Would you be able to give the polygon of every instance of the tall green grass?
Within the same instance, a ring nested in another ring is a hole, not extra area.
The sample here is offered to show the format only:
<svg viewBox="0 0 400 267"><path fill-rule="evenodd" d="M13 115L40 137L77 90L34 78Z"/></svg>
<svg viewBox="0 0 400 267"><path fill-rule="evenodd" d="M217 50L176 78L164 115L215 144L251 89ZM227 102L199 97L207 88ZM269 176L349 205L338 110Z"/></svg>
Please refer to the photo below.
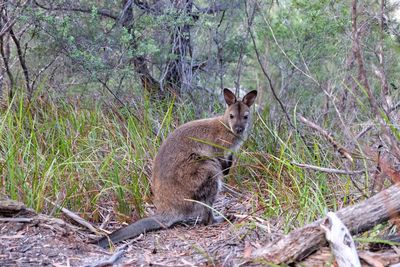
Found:
<svg viewBox="0 0 400 267"><path fill-rule="evenodd" d="M23 95L17 95L0 114L0 190L12 197L22 201L37 211L48 212L51 208L45 198L53 200L62 198L62 205L94 221L99 220L105 209L113 210L119 216L130 216L133 210L138 216L143 216L144 206L150 194L150 180L152 160L163 139L177 126L195 118L194 108L188 103L175 103L174 99L158 103L144 97L141 110L131 111L117 106L99 105L83 107L76 103L34 100L26 102ZM254 210L261 210L264 218L279 218L283 223L286 231L313 220L325 213L326 209L336 209L346 195L347 177L338 178L322 173L311 172L292 165L291 162L307 163L319 166L329 166L333 155L320 148L324 146L319 139L311 137L307 146L297 133L270 119L270 115L267 108L264 113L256 114L252 134L239 156L237 163L227 180L240 190L255 195ZM223 110L219 105L216 109Z"/></svg>

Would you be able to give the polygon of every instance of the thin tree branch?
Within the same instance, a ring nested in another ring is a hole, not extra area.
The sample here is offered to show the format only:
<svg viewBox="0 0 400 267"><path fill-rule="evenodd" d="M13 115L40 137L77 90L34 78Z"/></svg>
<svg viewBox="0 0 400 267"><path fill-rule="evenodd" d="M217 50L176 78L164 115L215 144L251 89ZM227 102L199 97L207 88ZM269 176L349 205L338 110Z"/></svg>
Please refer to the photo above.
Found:
<svg viewBox="0 0 400 267"><path fill-rule="evenodd" d="M47 64L39 70L32 82L31 85L32 90L34 89L37 81L42 74L60 57L58 56L57 56L53 59Z"/></svg>
<svg viewBox="0 0 400 267"><path fill-rule="evenodd" d="M291 164L299 167L313 170L323 172L334 174L353 175L362 174L368 172L368 170L360 170L350 171L338 169L328 168L322 167L306 164L299 163L295 162L291 162Z"/></svg>
<svg viewBox="0 0 400 267"><path fill-rule="evenodd" d="M335 150L339 152L342 156L347 158L348 159L352 162L353 162L353 159L348 151L342 146L334 140L331 134L316 124L308 120L302 116L298 114L298 118L305 124L311 128L321 133L333 146Z"/></svg>
<svg viewBox="0 0 400 267"><path fill-rule="evenodd" d="M81 217L69 210L53 202L47 198L45 198L45 200L53 205L58 207L66 216L72 219L76 222L90 230L92 232L96 234L98 233L98 232L94 226Z"/></svg>
<svg viewBox="0 0 400 267"><path fill-rule="evenodd" d="M284 105L278 96L276 92L271 79L270 76L265 68L263 63L261 60L261 56L257 46L256 43L254 35L251 29L249 29L250 35L256 55L257 60L265 77L267 78L269 85L269 86L274 97L278 103L280 107L284 113L290 126L294 129L296 129Z"/></svg>
<svg viewBox="0 0 400 267"><path fill-rule="evenodd" d="M92 8L84 7L65 7L61 6L52 8L44 5L35 0L34 3L39 7L48 11L62 11L75 12L88 13L92 13L93 9ZM105 9L96 9L96 13L99 15L115 20L116 20L120 17L118 15L114 14L109 10Z"/></svg>
<svg viewBox="0 0 400 267"><path fill-rule="evenodd" d="M239 96L240 82L242 66L243 66L243 58L244 52L252 25L254 20L256 9L256 5L254 4L251 15L249 17L247 1L245 1L245 9L246 15L247 21L246 19L247 25L247 31L244 38L243 42L240 48L239 58L237 63L236 74L237 78L235 82L236 91L236 95Z"/></svg>
<svg viewBox="0 0 400 267"><path fill-rule="evenodd" d="M19 61L25 78L25 82L29 101L31 98L33 93L32 89L30 85L29 71L23 53L20 43L19 39L16 37L12 28L10 28L10 35L16 47Z"/></svg>

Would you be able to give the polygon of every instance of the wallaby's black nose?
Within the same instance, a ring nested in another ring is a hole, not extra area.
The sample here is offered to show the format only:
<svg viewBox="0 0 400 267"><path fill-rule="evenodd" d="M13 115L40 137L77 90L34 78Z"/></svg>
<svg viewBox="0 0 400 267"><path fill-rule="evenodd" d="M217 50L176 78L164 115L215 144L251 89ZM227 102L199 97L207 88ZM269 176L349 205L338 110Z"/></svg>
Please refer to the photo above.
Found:
<svg viewBox="0 0 400 267"><path fill-rule="evenodd" d="M243 132L244 128L245 127L239 126L237 126L236 125L235 130L237 134L241 134Z"/></svg>

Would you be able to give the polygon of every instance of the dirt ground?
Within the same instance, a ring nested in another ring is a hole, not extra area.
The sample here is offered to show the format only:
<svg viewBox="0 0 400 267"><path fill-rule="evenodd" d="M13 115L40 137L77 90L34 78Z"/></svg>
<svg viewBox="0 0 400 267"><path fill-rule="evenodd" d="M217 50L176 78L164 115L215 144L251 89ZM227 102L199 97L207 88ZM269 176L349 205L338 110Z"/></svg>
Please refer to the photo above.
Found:
<svg viewBox="0 0 400 267"><path fill-rule="evenodd" d="M224 223L210 226L196 225L179 225L167 230L152 232L142 235L131 241L125 248L123 256L116 262L115 266L233 266L248 265L245 253L250 253L251 249L280 236L265 228L257 227L257 217L247 215L252 213L249 196L237 198L224 195L216 202L216 208L235 220L234 224ZM38 215L31 211L25 209L12 217L30 219L29 222L0 222L0 266L94 266L99 262L111 257L124 243L113 249L105 250L89 243L94 235L78 226L65 221L47 216L42 214ZM249 224L249 220L255 221Z"/></svg>
<svg viewBox="0 0 400 267"><path fill-rule="evenodd" d="M121 257L115 262L114 266L266 266L261 263L248 262L248 256L255 248L278 239L282 235L279 230L278 222L266 222L259 218L253 210L251 196L233 197L226 193L217 201L216 208L235 220L233 224L226 222L218 225L206 226L199 225L195 226L180 225L169 229L148 233L110 250L105 250L89 243L95 236L81 227L62 220L43 215L38 215L31 211L27 210L20 211L14 218L30 219L28 222L0 221L0 266L105 266L104 261L110 258L121 246L125 248ZM305 262L305 266L322 266L329 257L329 250L325 249L316 254L317 259ZM377 266L388 266L397 260L393 260L384 265L374 265ZM374 266L369 263L363 266ZM324 252L325 256L318 260Z"/></svg>

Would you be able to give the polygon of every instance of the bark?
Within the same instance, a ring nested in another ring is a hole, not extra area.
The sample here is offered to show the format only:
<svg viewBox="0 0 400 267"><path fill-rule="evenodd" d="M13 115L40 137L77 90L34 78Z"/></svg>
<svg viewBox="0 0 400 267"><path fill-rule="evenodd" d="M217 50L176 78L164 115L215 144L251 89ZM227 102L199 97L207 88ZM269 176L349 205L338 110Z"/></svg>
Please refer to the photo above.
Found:
<svg viewBox="0 0 400 267"><path fill-rule="evenodd" d="M8 15L7 4L6 6L7 1L1 1L2 4L0 8L0 22L1 26L0 39L0 53L2 61L2 68L1 72L2 80L0 96L3 97L3 90L4 74L7 73L8 79L8 91L9 99L13 99L13 92L15 85L15 81L10 65L10 34L8 34L10 29L15 22L15 19L10 19Z"/></svg>
<svg viewBox="0 0 400 267"><path fill-rule="evenodd" d="M184 24L173 27L171 37L171 41L172 53L175 59L172 60L167 63L165 79L164 83L167 90L171 91L174 94L180 94L182 90L187 90L190 88L192 77L192 70L191 61L192 57L191 34L190 35L191 26L187 23L182 23ZM173 0L173 6L176 11L177 16L189 17L191 15L193 6L193 1L189 0Z"/></svg>
<svg viewBox="0 0 400 267"><path fill-rule="evenodd" d="M396 184L387 189L382 191L374 196L358 204L341 209L336 214L342 221L353 235L369 230L376 225L384 222L391 218L398 216L400 213L400 184ZM263 258L267 261L275 264L286 263L292 263L303 259L321 247L327 244L323 231L320 226L323 221L323 218L302 228L296 230L272 244L269 244L257 250L252 254L253 258Z"/></svg>
<svg viewBox="0 0 400 267"><path fill-rule="evenodd" d="M154 95L160 91L160 85L158 81L153 78L148 68L147 62L145 56L136 56L131 59L131 63L132 63L135 71L139 76L143 89L151 95ZM123 11L119 19L119 24L127 29L131 36L132 36L132 40L130 45L133 50L136 50L138 46L135 35L134 31L133 14L133 5L134 3L130 0L126 0L124 4ZM135 3L138 1L134 1Z"/></svg>
<svg viewBox="0 0 400 267"><path fill-rule="evenodd" d="M0 197L0 216L9 215L15 214L26 209L26 206L22 203L17 201L11 200L7 198Z"/></svg>
<svg viewBox="0 0 400 267"><path fill-rule="evenodd" d="M8 84L8 94L10 101L13 97L13 90L15 86L15 81L14 77L10 68L9 59L10 61L10 47L9 42L10 38L9 35L4 35L0 37L0 52L3 64L1 72L2 72L2 77L4 72L7 73L9 83ZM1 91L1 96L3 96L3 91Z"/></svg>
<svg viewBox="0 0 400 267"><path fill-rule="evenodd" d="M26 63L25 56L22 49L20 42L20 40L15 34L12 28L10 28L10 35L15 45L17 52L17 53L21 68L22 68L24 77L25 79L25 84L28 95L28 99L30 100L32 96L33 92L30 82L29 72L28 67Z"/></svg>

